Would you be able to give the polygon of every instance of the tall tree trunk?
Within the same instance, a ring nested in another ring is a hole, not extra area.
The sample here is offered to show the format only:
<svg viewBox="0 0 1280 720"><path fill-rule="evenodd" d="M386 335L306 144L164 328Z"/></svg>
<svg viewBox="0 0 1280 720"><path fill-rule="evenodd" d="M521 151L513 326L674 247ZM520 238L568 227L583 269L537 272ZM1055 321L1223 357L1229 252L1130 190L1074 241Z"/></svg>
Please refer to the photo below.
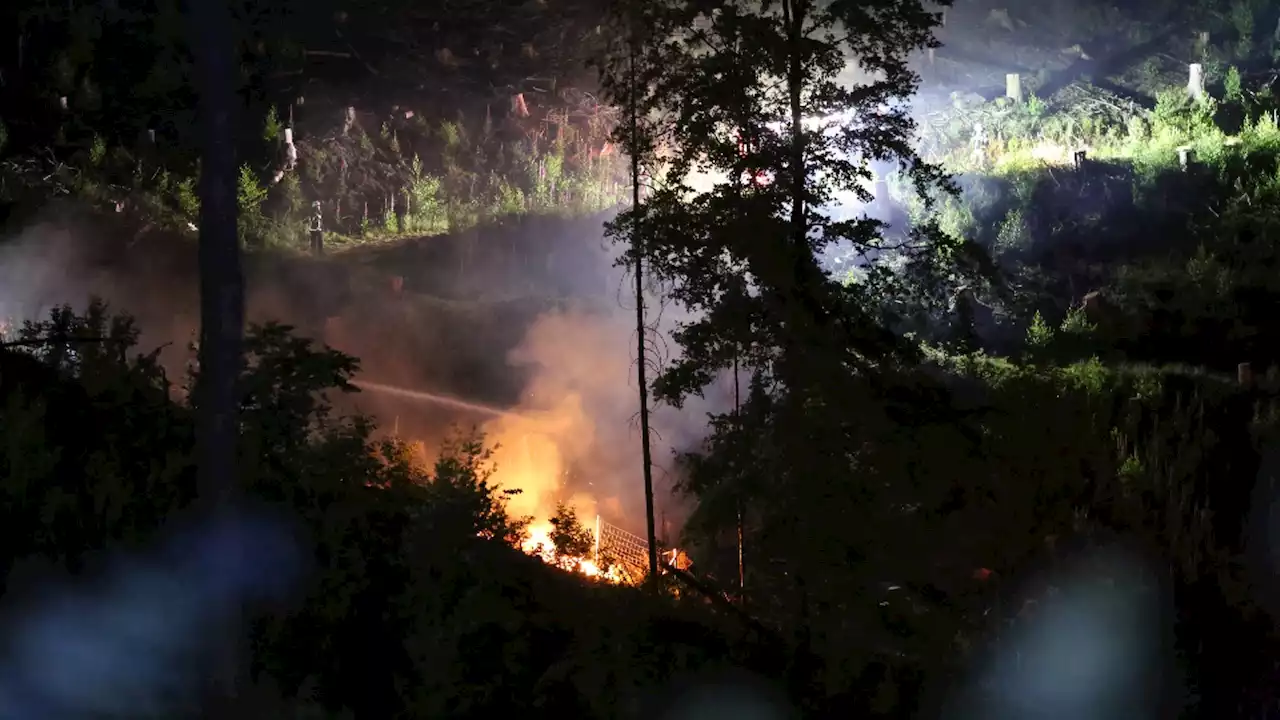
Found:
<svg viewBox="0 0 1280 720"><path fill-rule="evenodd" d="M828 310L819 300L818 291L823 281L823 274L809 246L809 229L806 204L807 161L803 101L806 72L804 63L805 24L810 14L812 0L783 0L782 11L787 34L788 60L786 81L788 96L790 133L789 164L791 173L789 190L791 238L788 248L791 256L793 277L788 281L789 291L783 296L788 320L795 323L797 328L818 326L816 330L804 334L803 341L792 338L794 356L788 362L802 361L814 348L805 345L827 339L826 328L830 321Z"/></svg>
<svg viewBox="0 0 1280 720"><path fill-rule="evenodd" d="M783 0L782 7L788 40L787 90L789 103L790 141L790 222L792 235L790 241L794 275L791 281L791 291L786 298L788 321L795 321L797 329L808 323L800 319L801 306L806 306L815 321L822 322L813 301L810 266L812 259L808 245L805 199L806 195L805 144L803 121L803 89L805 78L802 47L805 21L808 14L809 0ZM792 692L798 698L807 698L814 684L810 592L807 582L808 568L802 563L793 575L799 602L797 617L796 645L789 678ZM789 356L785 361L789 392L797 391L799 384L790 381L803 371L801 364L806 353L818 351L805 342L816 335L809 331L799 337L790 332L785 341Z"/></svg>
<svg viewBox="0 0 1280 720"><path fill-rule="evenodd" d="M639 398L643 472L646 509L649 573L650 583L656 583L658 574L651 449L649 423L645 311L643 277L644 245L640 212L640 154L643 144L639 142L639 110L637 60L639 49L639 30L634 8L630 26L629 61L630 89L628 108L628 119L631 142L630 166L633 208L636 212L635 221L631 229L631 240L635 261L634 273L636 310L637 372Z"/></svg>
<svg viewBox="0 0 1280 720"><path fill-rule="evenodd" d="M783 0L784 21L787 25L789 53L787 80L791 130L790 164L791 168L791 202L790 219L796 266L796 282L803 286L808 275L804 260L808 251L805 212L804 132L803 123L802 93L804 78L803 56L801 50L804 22L807 15L808 0Z"/></svg>
<svg viewBox="0 0 1280 720"><path fill-rule="evenodd" d="M739 486L736 490L737 497L736 502L737 569L738 577L739 602L745 607L747 599L745 584L745 561L744 494L741 486L742 480L741 474L737 479ZM735 351L733 362L734 396L734 415L737 432L742 433L741 405L740 398L739 351Z"/></svg>
<svg viewBox="0 0 1280 720"><path fill-rule="evenodd" d="M232 116L235 100L233 40L229 8L223 0L199 0L190 4L191 30L198 71L203 136L200 187L201 200L199 250L201 313L198 384L196 389L197 415L198 488L200 501L207 516L216 518L231 510L236 498L235 478L238 437L238 379L242 364L244 301L239 240L237 233L236 176ZM241 619L238 614L230 619L212 690L214 696L209 717L235 717L231 707L237 694L243 644Z"/></svg>

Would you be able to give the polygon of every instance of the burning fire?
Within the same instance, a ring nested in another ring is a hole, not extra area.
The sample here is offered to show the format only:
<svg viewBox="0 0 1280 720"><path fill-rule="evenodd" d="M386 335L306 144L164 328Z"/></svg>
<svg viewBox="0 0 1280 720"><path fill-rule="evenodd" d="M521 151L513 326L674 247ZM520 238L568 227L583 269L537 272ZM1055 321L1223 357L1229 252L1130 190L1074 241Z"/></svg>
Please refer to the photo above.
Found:
<svg viewBox="0 0 1280 720"><path fill-rule="evenodd" d="M623 557L613 558L627 554L623 548L614 548L604 542L602 529L607 527L612 535L624 538L624 545L630 546L632 556L636 555L636 548L644 541L621 529L610 526L597 516L592 533L595 542L594 557L565 556L557 553L552 536L555 527L549 522L533 524L529 529L527 537L520 546L523 551L552 565L590 577L617 584L635 584L644 578L644 564L639 557L632 557L629 562ZM683 571L691 568L692 562L683 550L674 548L661 551L659 562L662 567L673 567Z"/></svg>
<svg viewBox="0 0 1280 720"><path fill-rule="evenodd" d="M558 568L610 583L635 584L643 580L647 567L647 542L642 538L606 522L597 514L586 514L598 507L595 498L580 494L572 496L568 505L583 532L589 533L592 547L587 555L567 555L557 551L554 536L556 528L550 519L555 513L553 500L562 496L555 464L536 464L528 448L536 445L551 451L550 458L555 460L554 447L545 437L524 435L520 441L526 452L521 457L506 453L501 459L512 461L511 465L498 465L493 479L500 488L521 490L509 500L513 515L533 518L518 546L524 552ZM659 566L687 570L692 563L683 549L660 549ZM420 462L428 463L429 454L425 442L412 443Z"/></svg>
<svg viewBox="0 0 1280 720"><path fill-rule="evenodd" d="M568 457L582 457L594 438L582 433L582 428L590 427L576 397L568 397L547 411L497 417L483 428L486 436L496 441L494 481L502 488L519 489L520 493L511 498L509 507L514 515L534 518L521 545L523 551L557 567L611 583L634 584L643 580L647 565L647 541L601 519L601 510L623 517L622 504L618 499L573 492L563 484L568 470ZM566 556L557 552L552 536L555 528L551 521L560 502L571 510L591 537L593 545L590 553L579 556ZM664 550L659 563L685 570L691 565L688 556L680 550Z"/></svg>
<svg viewBox="0 0 1280 720"><path fill-rule="evenodd" d="M636 583L643 579L648 567L648 543L642 538L601 520L601 510L616 516L624 516L620 498L573 491L565 486L571 459L588 457L597 439L591 429L595 426L574 393L533 411L512 412L493 410L493 419L479 428L493 449L491 483L499 489L519 491L507 498L507 509L512 517L532 519L519 546L523 551L564 570L615 583ZM580 551L585 543L591 550L576 556L558 552L553 538L556 528L552 521L561 506L571 511L579 521L575 542ZM659 564L684 569L691 566L687 555L679 550L663 549ZM455 406L467 403L442 396L421 394L433 402ZM413 391L363 382L362 387L399 394ZM419 446L424 463L429 455L425 442ZM598 482L593 491L610 484Z"/></svg>
<svg viewBox="0 0 1280 720"><path fill-rule="evenodd" d="M527 537L521 545L523 551L542 560L546 563L577 572L586 576L620 583L628 581L625 575L612 566L603 571L595 559L586 557L560 557L556 551L552 536L554 528L550 522L541 522L530 526Z"/></svg>
<svg viewBox="0 0 1280 720"><path fill-rule="evenodd" d="M582 435L581 429L590 425L576 397L568 397L547 410L497 417L483 427L485 435L495 441L497 447L493 459L496 465L495 482L504 489L519 489L519 493L510 499L509 508L514 515L535 518L520 549L557 567L613 582L631 582L630 574L619 563L604 562L600 557L601 549L599 511L602 506L620 510L620 502L611 498L600 498L582 493L573 494L563 485L569 466L568 458L582 455L594 438ZM561 501L574 512L591 533L594 543L592 557L564 557L557 554L552 537L554 527L550 520Z"/></svg>

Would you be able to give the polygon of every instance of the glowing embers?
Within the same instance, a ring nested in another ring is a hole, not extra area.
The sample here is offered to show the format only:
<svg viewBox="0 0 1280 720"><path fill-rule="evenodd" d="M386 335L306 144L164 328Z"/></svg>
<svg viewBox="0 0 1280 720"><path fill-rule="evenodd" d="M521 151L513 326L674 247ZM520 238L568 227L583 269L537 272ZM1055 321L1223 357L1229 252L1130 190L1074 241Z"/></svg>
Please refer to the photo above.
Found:
<svg viewBox="0 0 1280 720"><path fill-rule="evenodd" d="M688 571L692 566L692 561L684 551L674 548L664 552L664 562L669 566L682 571Z"/></svg>

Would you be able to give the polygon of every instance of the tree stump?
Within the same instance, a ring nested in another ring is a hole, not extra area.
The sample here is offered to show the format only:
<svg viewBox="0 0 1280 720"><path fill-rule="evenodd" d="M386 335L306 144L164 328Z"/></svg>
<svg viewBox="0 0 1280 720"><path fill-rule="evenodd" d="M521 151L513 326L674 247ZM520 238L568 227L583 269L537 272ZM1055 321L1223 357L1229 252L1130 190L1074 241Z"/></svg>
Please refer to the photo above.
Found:
<svg viewBox="0 0 1280 720"><path fill-rule="evenodd" d="M1189 64L1187 92L1197 101L1205 99L1205 93L1203 65L1199 63Z"/></svg>
<svg viewBox="0 0 1280 720"><path fill-rule="evenodd" d="M1023 96L1020 76L1016 73L1011 73L1006 75L1006 96L1016 102L1021 103L1023 100Z"/></svg>
<svg viewBox="0 0 1280 720"><path fill-rule="evenodd" d="M1184 172L1188 171L1195 161L1194 149L1189 146L1182 146L1177 149L1179 165L1181 170Z"/></svg>

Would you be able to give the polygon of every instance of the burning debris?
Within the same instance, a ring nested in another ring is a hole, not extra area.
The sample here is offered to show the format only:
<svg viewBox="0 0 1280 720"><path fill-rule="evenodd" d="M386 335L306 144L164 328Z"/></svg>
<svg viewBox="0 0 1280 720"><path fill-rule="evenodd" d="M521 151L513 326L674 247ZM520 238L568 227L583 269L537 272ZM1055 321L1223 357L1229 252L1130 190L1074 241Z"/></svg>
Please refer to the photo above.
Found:
<svg viewBox="0 0 1280 720"><path fill-rule="evenodd" d="M637 584L645 578L648 565L648 547L644 539L595 516L592 529L588 530L582 527L573 511L561 505L552 520L531 526L521 548L525 552L563 569L618 584ZM682 571L692 568L692 561L682 549L659 547L659 568L673 567Z"/></svg>
<svg viewBox="0 0 1280 720"><path fill-rule="evenodd" d="M533 519L519 547L525 552L561 569L619 584L639 584L648 571L648 546L645 539L603 520L595 508L602 506L617 508L617 503L580 493L571 497L571 505L558 501L548 519L550 500L563 497L570 458L578 454L567 442L581 422L574 402L550 412L516 412L444 395L366 381L354 381L359 389L493 418L484 425L485 435L497 441L494 450L494 478L501 487L520 492L509 497L516 513ZM685 551L659 546L659 566L687 570L693 565ZM594 519L590 528L583 526L578 512ZM424 460L428 456L425 443L414 443Z"/></svg>

